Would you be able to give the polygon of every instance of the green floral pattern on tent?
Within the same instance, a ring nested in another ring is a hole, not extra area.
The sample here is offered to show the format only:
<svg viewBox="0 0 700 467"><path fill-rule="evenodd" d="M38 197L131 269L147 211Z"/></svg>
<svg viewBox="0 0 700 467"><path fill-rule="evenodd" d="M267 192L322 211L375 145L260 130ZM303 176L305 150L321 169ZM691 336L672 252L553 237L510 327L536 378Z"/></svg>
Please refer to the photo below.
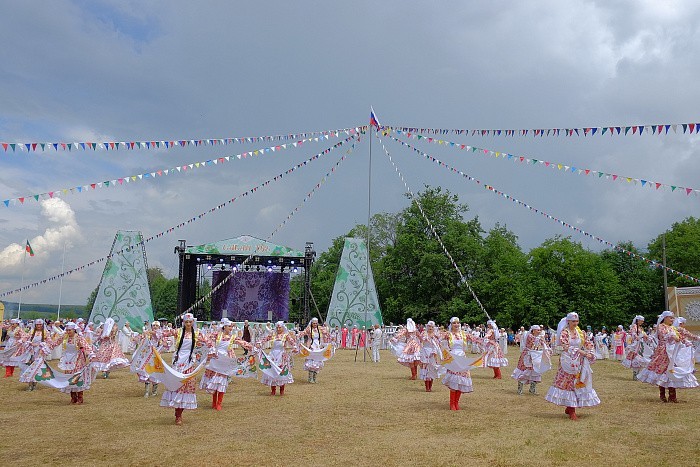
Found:
<svg viewBox="0 0 700 467"><path fill-rule="evenodd" d="M128 321L132 329L141 332L143 328L143 321L153 322L153 313L150 292L147 280L147 265L142 233L135 231L118 231L116 236L100 282L98 292L90 316L89 321L96 323L103 323L107 318L112 317L120 328Z"/></svg>
<svg viewBox="0 0 700 467"><path fill-rule="evenodd" d="M346 325L350 327L357 325L360 329L363 325L368 328L375 324L383 324L382 318L371 268L368 271L367 250L364 240L346 237L326 320L329 326L333 327Z"/></svg>
<svg viewBox="0 0 700 467"><path fill-rule="evenodd" d="M250 236L239 236L239 237L196 246L187 247L185 252L191 254L231 255L244 255L253 254L261 256L267 256L304 257L304 252L283 246L274 244L258 238Z"/></svg>

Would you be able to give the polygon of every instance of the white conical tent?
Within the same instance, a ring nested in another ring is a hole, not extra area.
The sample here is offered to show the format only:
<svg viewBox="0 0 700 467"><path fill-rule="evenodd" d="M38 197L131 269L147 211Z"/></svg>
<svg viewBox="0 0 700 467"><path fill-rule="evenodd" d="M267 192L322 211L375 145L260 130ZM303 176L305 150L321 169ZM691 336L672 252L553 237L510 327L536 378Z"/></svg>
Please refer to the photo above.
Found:
<svg viewBox="0 0 700 467"><path fill-rule="evenodd" d="M337 274L326 320L327 324L332 327L346 325L350 327L357 325L360 329L363 325L368 328L376 324L382 325L383 321L376 292L373 276L367 260L367 248L363 240L355 238L346 238Z"/></svg>
<svg viewBox="0 0 700 467"><path fill-rule="evenodd" d="M132 329L141 332L144 321L152 322L153 318L152 304L147 277L147 262L141 231L117 231L117 233L101 279L89 320L97 324L102 323L111 316L120 328L128 321Z"/></svg>

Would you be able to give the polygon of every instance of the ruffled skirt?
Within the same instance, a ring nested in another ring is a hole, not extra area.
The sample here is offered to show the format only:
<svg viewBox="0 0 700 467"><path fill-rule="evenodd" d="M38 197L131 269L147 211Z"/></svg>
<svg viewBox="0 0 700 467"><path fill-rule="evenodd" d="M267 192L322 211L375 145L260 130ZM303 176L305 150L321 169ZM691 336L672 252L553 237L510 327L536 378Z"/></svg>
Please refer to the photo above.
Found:
<svg viewBox="0 0 700 467"><path fill-rule="evenodd" d="M442 383L450 389L459 391L464 393L473 392L473 388L471 376L469 371L457 373L447 370L447 372L443 378Z"/></svg>
<svg viewBox="0 0 700 467"><path fill-rule="evenodd" d="M645 367L637 376L638 380L642 382L667 388L685 389L698 387L698 381L694 374L687 374L680 378L669 378L669 377L666 371L660 374L653 371Z"/></svg>
<svg viewBox="0 0 700 467"><path fill-rule="evenodd" d="M597 395L596 391L592 388L583 388L571 390L566 390L551 386L548 391L545 397L545 400L559 406L578 408L596 406L600 404L600 400Z"/></svg>
<svg viewBox="0 0 700 467"><path fill-rule="evenodd" d="M542 378L541 374L536 373L532 368L528 368L524 369L516 368L513 372L511 376L513 378L519 382L527 383L536 382L541 382Z"/></svg>
<svg viewBox="0 0 700 467"><path fill-rule="evenodd" d="M226 375L210 370L205 370L204 374L200 382L200 389L204 389L209 393L220 392L225 393L227 389L230 379Z"/></svg>

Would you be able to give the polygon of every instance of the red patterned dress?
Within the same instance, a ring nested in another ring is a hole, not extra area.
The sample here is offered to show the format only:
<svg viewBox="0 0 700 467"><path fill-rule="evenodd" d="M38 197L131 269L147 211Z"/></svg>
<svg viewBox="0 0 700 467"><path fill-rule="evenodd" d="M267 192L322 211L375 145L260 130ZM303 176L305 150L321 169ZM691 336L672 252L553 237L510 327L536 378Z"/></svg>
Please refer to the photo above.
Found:
<svg viewBox="0 0 700 467"><path fill-rule="evenodd" d="M526 335L524 348L521 354L516 367L511 376L518 381L524 383L541 382L542 375L534 370L530 351L546 351L546 337L542 331L538 336L534 336L531 332Z"/></svg>
<svg viewBox="0 0 700 467"><path fill-rule="evenodd" d="M590 364L596 361L593 352L594 343L586 338L585 334L578 327L573 332L567 328L562 331L560 338L560 343L562 350L558 371L553 383L545 397L546 400L557 405L574 408L595 406L600 404L600 400L592 386L592 376L590 370ZM591 353L586 355L586 351Z"/></svg>
<svg viewBox="0 0 700 467"><path fill-rule="evenodd" d="M682 350L684 346L688 346L689 343L683 339L679 330L672 326L660 323L657 328L657 334L658 344L651 358L649 365L639 373L637 380L664 388L694 388L698 386L697 378L691 372L681 373L672 367L669 373L669 366L671 361L670 356L673 356L678 350Z"/></svg>

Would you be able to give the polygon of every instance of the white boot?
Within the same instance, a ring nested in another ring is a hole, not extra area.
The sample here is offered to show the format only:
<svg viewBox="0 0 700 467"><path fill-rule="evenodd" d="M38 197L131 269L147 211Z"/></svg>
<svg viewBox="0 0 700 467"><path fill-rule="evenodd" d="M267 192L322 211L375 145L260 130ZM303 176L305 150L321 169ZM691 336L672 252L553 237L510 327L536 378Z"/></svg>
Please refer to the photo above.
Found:
<svg viewBox="0 0 700 467"><path fill-rule="evenodd" d="M143 393L143 395L144 399L148 399L148 397L150 394L150 392L148 390L148 383L146 383L146 392Z"/></svg>
<svg viewBox="0 0 700 467"><path fill-rule="evenodd" d="M158 392L158 383L153 383L152 386L152 391L151 395L153 396L157 396Z"/></svg>

